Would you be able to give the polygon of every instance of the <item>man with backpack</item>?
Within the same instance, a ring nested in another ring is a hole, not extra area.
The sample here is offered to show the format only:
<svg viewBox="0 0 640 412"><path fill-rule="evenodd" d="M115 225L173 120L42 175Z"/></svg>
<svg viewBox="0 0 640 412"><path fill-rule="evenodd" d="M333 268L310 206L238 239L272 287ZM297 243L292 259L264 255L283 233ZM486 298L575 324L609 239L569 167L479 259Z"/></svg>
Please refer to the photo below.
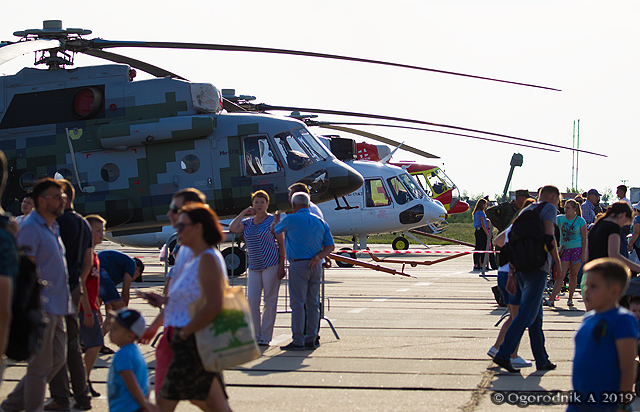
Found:
<svg viewBox="0 0 640 412"><path fill-rule="evenodd" d="M543 293L551 265L551 259L554 263L553 270L558 279L561 275L561 264L554 235L556 222L557 208L560 198L560 193L557 187L549 185L540 189L537 202L523 209L514 221L509 236L510 263L515 269L515 273L509 273L507 289L510 293L515 293L516 281L521 291L520 310L507 331L504 341L493 361L510 372L518 372L510 363L510 354L513 353L520 341L525 329L529 328L531 347L536 363L537 370L553 370L557 366L550 362L544 344L544 336L542 328L542 305Z"/></svg>
<svg viewBox="0 0 640 412"><path fill-rule="evenodd" d="M13 233L9 230L9 219L5 214L0 205L0 385L5 367L4 355L9 337L9 327L11 323L12 313L12 302L14 286L16 282L19 271L19 258L16 244ZM4 190L7 178L7 161L2 151L0 151L0 199Z"/></svg>
<svg viewBox="0 0 640 412"><path fill-rule="evenodd" d="M64 256L65 250L59 235L59 229L56 218L62 214L66 196L60 183L50 178L42 178L34 185L33 192L36 209L26 217L21 224L16 237L17 243L35 263L38 277L46 283L46 287L42 289L43 309L49 321L45 329L41 349L29 359L26 374L1 405L2 409L7 412L26 411L43 411L46 384L66 362L66 336L64 324L64 317L74 312L69 289L67 268Z"/></svg>

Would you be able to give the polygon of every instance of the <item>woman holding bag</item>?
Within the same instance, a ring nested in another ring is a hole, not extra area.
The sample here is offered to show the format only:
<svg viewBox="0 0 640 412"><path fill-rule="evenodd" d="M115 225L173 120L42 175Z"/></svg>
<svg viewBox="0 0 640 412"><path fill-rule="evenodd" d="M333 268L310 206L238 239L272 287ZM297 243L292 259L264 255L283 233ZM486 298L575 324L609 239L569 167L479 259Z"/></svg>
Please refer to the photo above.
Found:
<svg viewBox="0 0 640 412"><path fill-rule="evenodd" d="M197 349L194 333L210 324L222 310L223 289L227 283L226 269L222 255L214 248L223 238L223 233L215 213L208 206L198 205L189 205L181 208L177 228L179 242L192 250L193 256L185 266L177 280L171 283L167 297L155 294L147 294L147 298L155 307L165 302L165 332L169 340L173 355L157 400L160 411L173 411L180 400L189 400L201 409L207 411L230 411L222 373L205 371ZM189 305L199 299L205 301L191 317L189 311Z"/></svg>

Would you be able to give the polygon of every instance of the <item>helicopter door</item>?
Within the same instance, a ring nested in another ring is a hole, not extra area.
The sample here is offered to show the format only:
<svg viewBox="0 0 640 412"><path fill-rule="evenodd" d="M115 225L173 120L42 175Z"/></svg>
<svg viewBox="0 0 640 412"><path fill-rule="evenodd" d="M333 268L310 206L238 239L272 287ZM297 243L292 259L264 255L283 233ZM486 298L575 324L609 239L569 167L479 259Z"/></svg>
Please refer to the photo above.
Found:
<svg viewBox="0 0 640 412"><path fill-rule="evenodd" d="M363 208L365 212L362 220L365 221L365 217L375 217L377 222L379 219L386 220L391 217L389 213L393 208L393 204L390 196L381 178L367 178L363 184L364 204Z"/></svg>
<svg viewBox="0 0 640 412"><path fill-rule="evenodd" d="M251 135L242 137L242 165L243 175L239 178L241 186L249 186L252 192L259 190L265 190L268 194L273 194L277 191L286 188L285 174L281 163L276 156L273 146L267 135ZM274 208L277 204L273 202Z"/></svg>

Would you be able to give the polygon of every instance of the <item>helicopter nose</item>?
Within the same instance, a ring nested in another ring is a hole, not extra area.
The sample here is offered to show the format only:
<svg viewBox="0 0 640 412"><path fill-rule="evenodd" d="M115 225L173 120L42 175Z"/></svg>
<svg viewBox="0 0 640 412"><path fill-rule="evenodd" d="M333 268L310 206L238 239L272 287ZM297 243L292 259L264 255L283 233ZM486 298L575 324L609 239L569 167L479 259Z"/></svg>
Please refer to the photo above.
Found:
<svg viewBox="0 0 640 412"><path fill-rule="evenodd" d="M430 213L428 219L430 223L434 223L442 221L446 219L448 213L446 209L442 203L438 200L434 200L430 206Z"/></svg>
<svg viewBox="0 0 640 412"><path fill-rule="evenodd" d="M364 184L364 179L362 175L352 167L347 164L337 160L334 162L340 164L339 172L337 172L335 176L331 176L330 181L330 191L338 197L344 196L358 190Z"/></svg>

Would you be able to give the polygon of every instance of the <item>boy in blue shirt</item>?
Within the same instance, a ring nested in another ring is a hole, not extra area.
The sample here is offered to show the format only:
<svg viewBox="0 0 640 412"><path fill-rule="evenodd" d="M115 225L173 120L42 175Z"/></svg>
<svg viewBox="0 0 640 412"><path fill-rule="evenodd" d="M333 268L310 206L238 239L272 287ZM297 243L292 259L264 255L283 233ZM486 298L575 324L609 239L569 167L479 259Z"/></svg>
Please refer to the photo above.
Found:
<svg viewBox="0 0 640 412"><path fill-rule="evenodd" d="M634 400L633 387L636 377L636 367L635 358L637 353L638 321L634 315L627 310L618 306L618 301L627 286L630 273L628 268L619 261L609 258L601 258L588 263L584 268L586 279L584 292L584 302L588 311L575 337L575 351L572 376L573 386L577 402L568 406L567 411L603 411L630 410L630 403Z"/></svg>
<svg viewBox="0 0 640 412"><path fill-rule="evenodd" d="M147 366L144 359L135 342L145 331L145 321L143 317L138 311L124 308L113 317L113 324L109 334L110 340L120 348L115 354L110 365L107 381L108 392L109 410L120 412L157 411L157 407L148 401L149 390Z"/></svg>

